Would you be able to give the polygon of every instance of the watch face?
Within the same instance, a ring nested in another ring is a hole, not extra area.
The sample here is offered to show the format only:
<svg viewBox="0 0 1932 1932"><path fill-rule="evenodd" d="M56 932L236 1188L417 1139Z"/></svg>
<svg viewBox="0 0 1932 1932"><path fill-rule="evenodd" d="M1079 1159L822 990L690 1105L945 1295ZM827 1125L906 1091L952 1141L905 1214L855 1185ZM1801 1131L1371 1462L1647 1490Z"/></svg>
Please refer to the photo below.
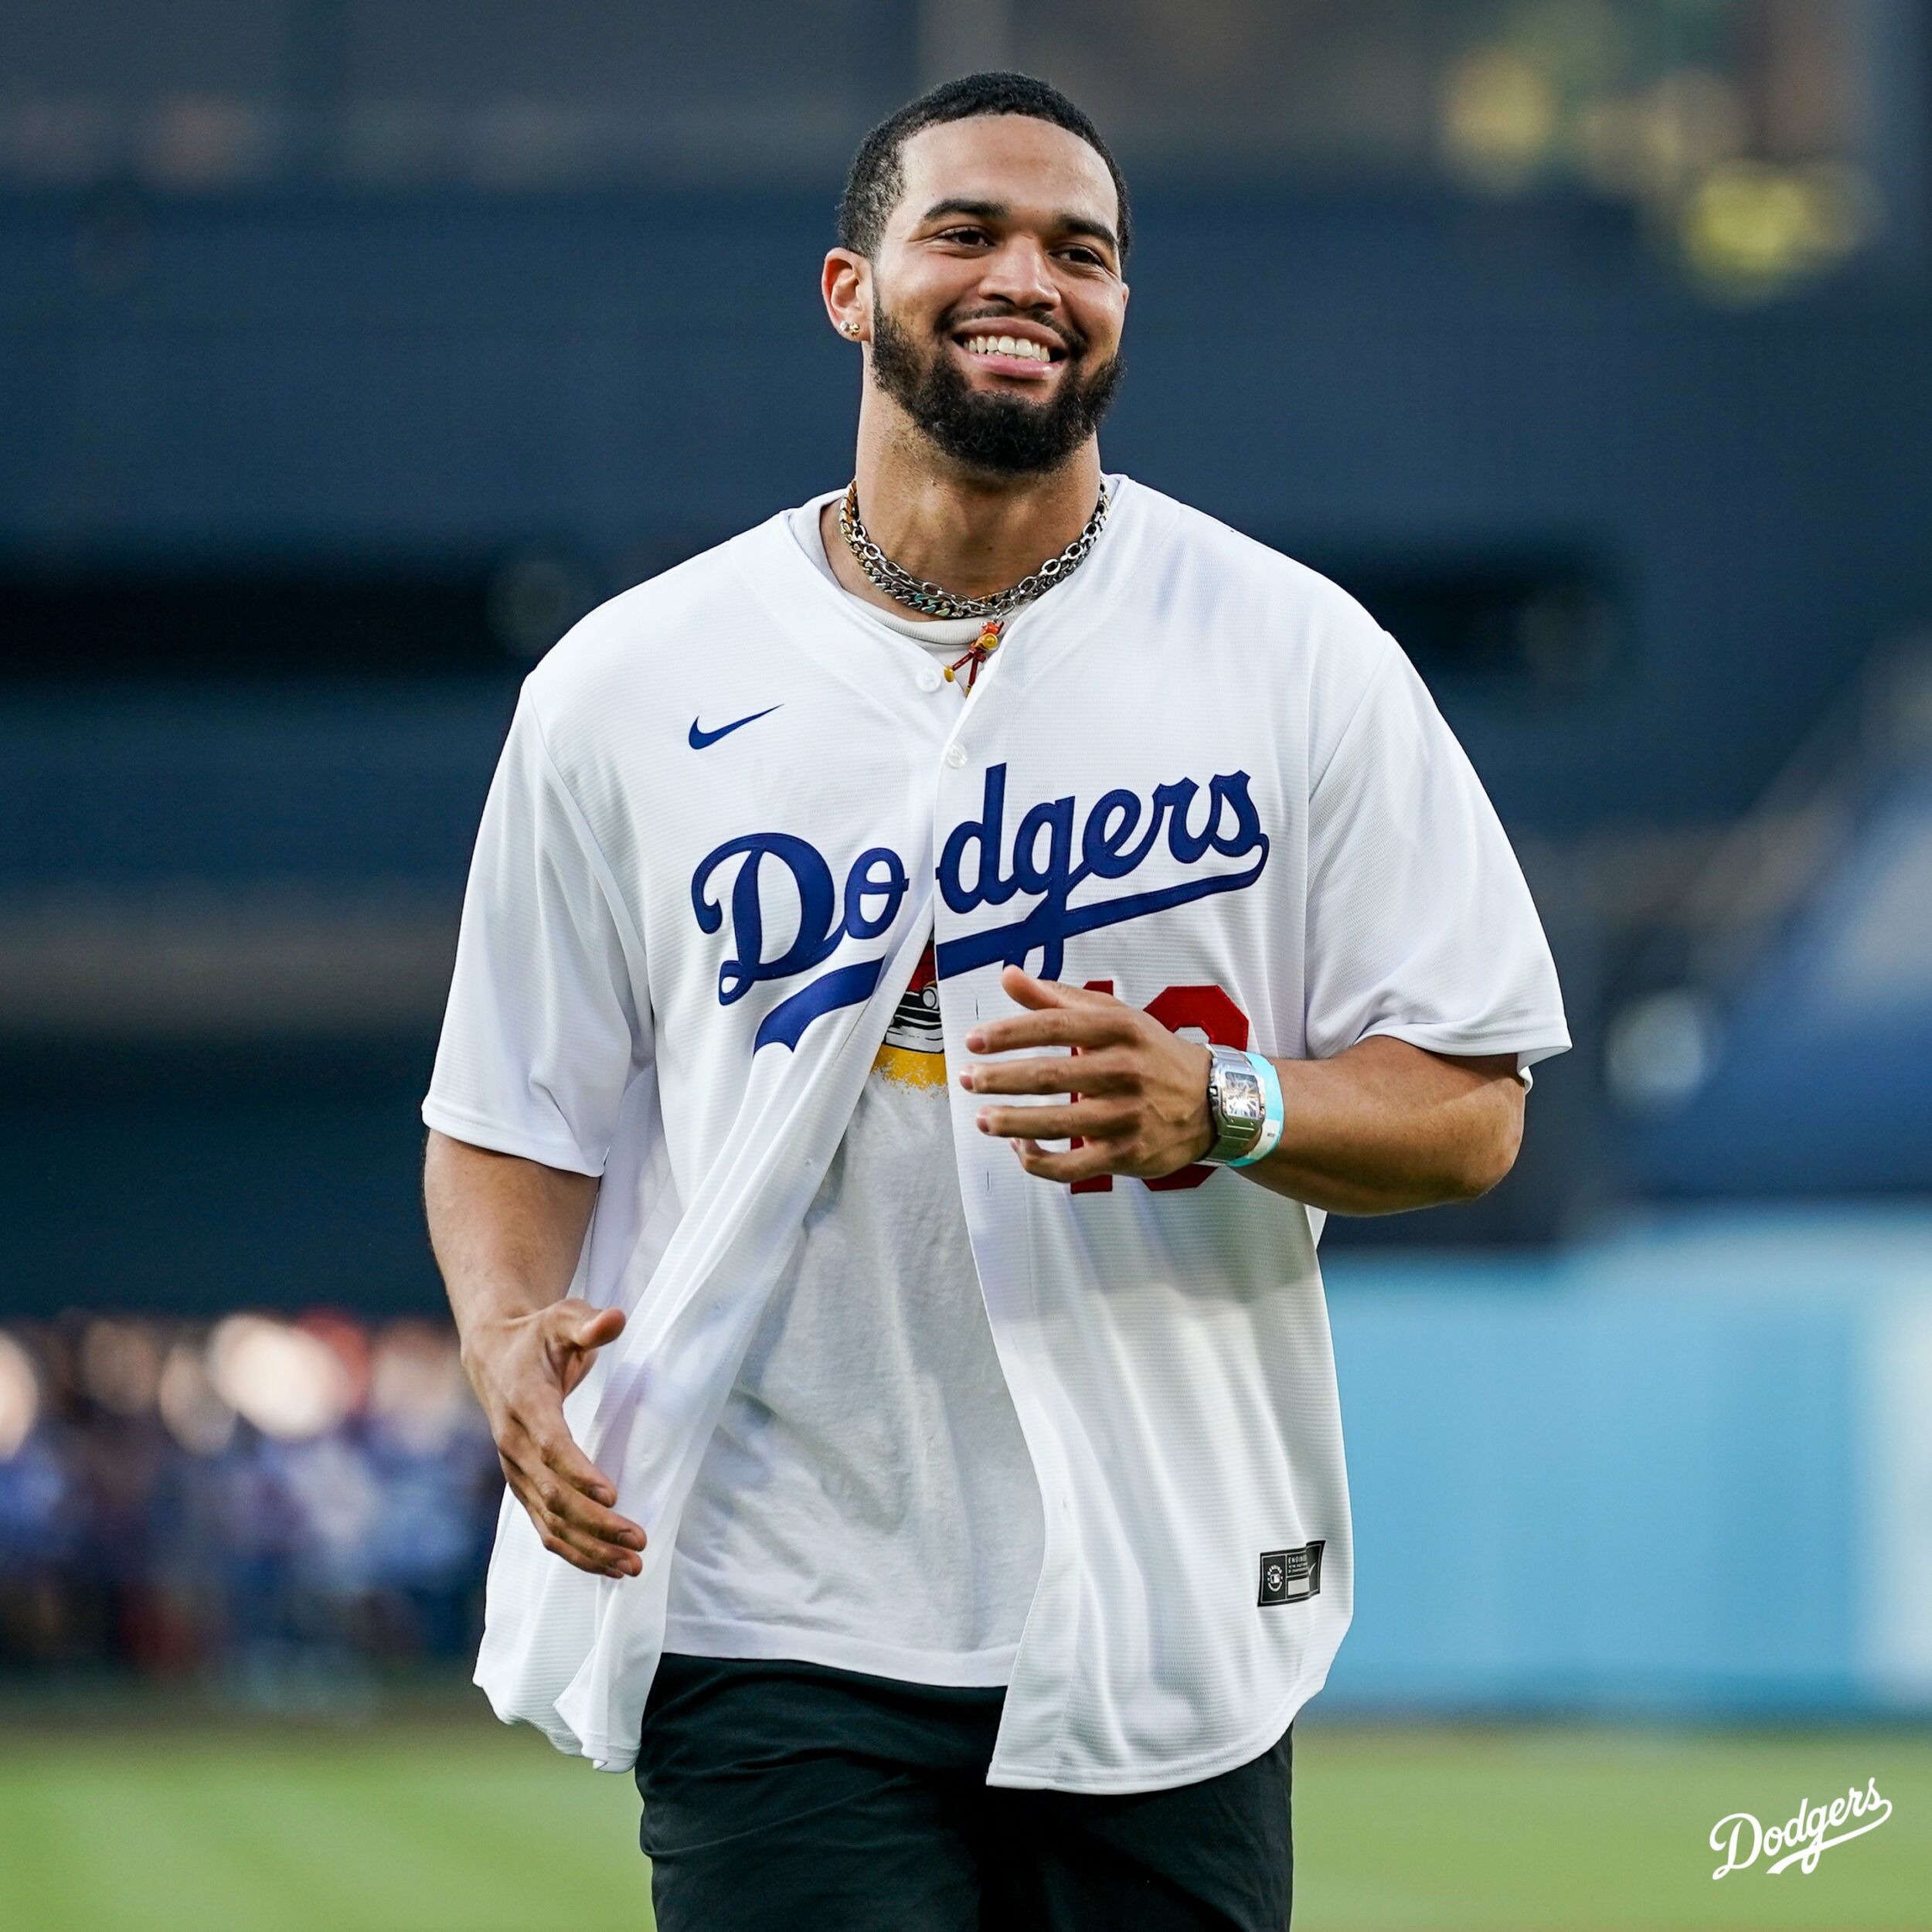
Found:
<svg viewBox="0 0 1932 1932"><path fill-rule="evenodd" d="M1213 1107L1217 1137L1212 1158L1223 1161L1245 1153L1258 1141L1266 1121L1266 1101L1260 1080L1244 1059L1223 1062L1217 1054L1212 1088Z"/></svg>

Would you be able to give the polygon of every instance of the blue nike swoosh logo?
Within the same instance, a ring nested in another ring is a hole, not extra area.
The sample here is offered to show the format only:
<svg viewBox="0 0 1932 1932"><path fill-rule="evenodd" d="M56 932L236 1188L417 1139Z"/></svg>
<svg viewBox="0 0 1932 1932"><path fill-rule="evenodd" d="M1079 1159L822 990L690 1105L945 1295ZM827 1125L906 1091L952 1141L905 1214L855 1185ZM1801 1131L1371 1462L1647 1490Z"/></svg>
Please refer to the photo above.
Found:
<svg viewBox="0 0 1932 1932"><path fill-rule="evenodd" d="M695 716L689 729L689 743L692 749L699 750L707 747L733 731L782 707L777 704L762 711L744 716L716 730L709 731L702 730Z"/></svg>

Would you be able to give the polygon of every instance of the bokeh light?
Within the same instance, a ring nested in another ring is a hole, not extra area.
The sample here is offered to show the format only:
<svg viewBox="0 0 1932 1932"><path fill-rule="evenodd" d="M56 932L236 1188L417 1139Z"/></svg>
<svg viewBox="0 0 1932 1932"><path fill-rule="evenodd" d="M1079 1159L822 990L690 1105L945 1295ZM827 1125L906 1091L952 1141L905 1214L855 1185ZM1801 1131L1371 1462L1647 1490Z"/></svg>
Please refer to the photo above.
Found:
<svg viewBox="0 0 1932 1932"><path fill-rule="evenodd" d="M191 1455L205 1458L219 1455L234 1437L236 1419L235 1410L216 1390L210 1379L202 1349L185 1339L178 1342L168 1351L158 1387L158 1406L163 1423L178 1444Z"/></svg>
<svg viewBox="0 0 1932 1932"><path fill-rule="evenodd" d="M1770 291L1842 260L1867 240L1877 228L1881 214L1876 192L1867 178L1852 166L1828 163L1787 168L1740 158L1716 168L1701 180L1685 201L1679 220L1685 259L1702 281L1716 291L1746 297Z"/></svg>
<svg viewBox="0 0 1932 1932"><path fill-rule="evenodd" d="M1699 291L1728 301L1764 299L1844 264L1880 233L1881 195L1844 142L1844 100L1856 90L1834 64L1834 27L1821 19L1759 44L1750 41L1740 9L1713 4L1613 7L1593 0L1531 0L1472 9L1470 43L1443 67L1437 103L1439 141L1447 169L1464 185L1491 194L1516 194L1572 182L1637 211L1645 231L1675 258Z"/></svg>
<svg viewBox="0 0 1932 1932"><path fill-rule="evenodd" d="M39 1380L32 1362L20 1344L4 1332L0 1332L0 1462L9 1461L16 1456L32 1431L39 1413Z"/></svg>
<svg viewBox="0 0 1932 1932"><path fill-rule="evenodd" d="M478 1416L452 1335L422 1321L398 1321L385 1330L376 1347L369 1400L371 1422L388 1438L410 1453L423 1457L438 1454Z"/></svg>
<svg viewBox="0 0 1932 1932"><path fill-rule="evenodd" d="M328 1342L308 1330L253 1315L237 1315L219 1323L209 1339L209 1376L215 1391L236 1413L267 1436L297 1442L320 1434L340 1422L352 1406L353 1389L350 1372Z"/></svg>
<svg viewBox="0 0 1932 1932"><path fill-rule="evenodd" d="M1444 135L1450 158L1464 175L1478 185L1505 189L1526 185L1549 158L1560 127L1560 101L1550 78L1538 64L1512 49L1501 48L1478 52L1450 70L1444 102Z"/></svg>
<svg viewBox="0 0 1932 1932"><path fill-rule="evenodd" d="M1707 998L1682 988L1661 992L1631 1005L1616 1018L1607 1031L1605 1050L1606 1073L1613 1096L1621 1106L1634 1113L1659 1112L1682 1104L1696 1094L1711 1074L1719 1048L1716 1017Z"/></svg>
<svg viewBox="0 0 1932 1932"><path fill-rule="evenodd" d="M102 1318L90 1321L83 1332L78 1362L82 1386L90 1398L111 1413L131 1417L148 1413L155 1405L163 1366L161 1344L151 1326L141 1322Z"/></svg>

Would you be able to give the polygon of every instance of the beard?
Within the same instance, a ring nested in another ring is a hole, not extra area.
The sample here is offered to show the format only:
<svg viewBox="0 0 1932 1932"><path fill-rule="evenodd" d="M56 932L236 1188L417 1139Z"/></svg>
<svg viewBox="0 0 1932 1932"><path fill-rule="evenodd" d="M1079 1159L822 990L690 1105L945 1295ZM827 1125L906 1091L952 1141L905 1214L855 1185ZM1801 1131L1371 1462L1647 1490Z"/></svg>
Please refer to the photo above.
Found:
<svg viewBox="0 0 1932 1932"><path fill-rule="evenodd" d="M1081 378L1080 352L1069 347L1066 369L1049 402L1036 405L1019 396L977 393L947 352L944 339L923 359L911 331L883 310L875 316L872 345L872 379L944 454L968 470L1008 476L1043 474L1059 468L1094 434L1114 399L1124 369L1117 353Z"/></svg>

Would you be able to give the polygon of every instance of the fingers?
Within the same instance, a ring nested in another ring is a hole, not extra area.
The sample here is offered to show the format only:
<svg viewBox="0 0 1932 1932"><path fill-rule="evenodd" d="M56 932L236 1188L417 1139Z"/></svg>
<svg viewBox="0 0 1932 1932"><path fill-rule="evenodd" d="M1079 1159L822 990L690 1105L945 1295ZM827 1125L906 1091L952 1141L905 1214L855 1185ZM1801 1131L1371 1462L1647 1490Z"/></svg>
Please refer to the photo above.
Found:
<svg viewBox="0 0 1932 1932"><path fill-rule="evenodd" d="M641 1548L645 1538L639 1526L614 1512L614 1492L611 1485L583 1454L566 1432L561 1430L532 1435L530 1440L539 1461L529 1464L532 1475L553 1477L574 1519L584 1522L631 1546Z"/></svg>
<svg viewBox="0 0 1932 1932"><path fill-rule="evenodd" d="M588 1573L618 1577L639 1573L646 1537L640 1526L615 1512L616 1488L573 1441L564 1417L563 1399L582 1379L597 1352L623 1332L624 1314L570 1298L489 1330L486 1345L479 1345L471 1374L489 1417L505 1481L531 1519L545 1548Z"/></svg>
<svg viewBox="0 0 1932 1932"><path fill-rule="evenodd" d="M614 1308L597 1308L578 1298L569 1298L556 1302L542 1312L545 1342L554 1356L560 1351L569 1350L592 1352L617 1338L626 1323L623 1311Z"/></svg>
<svg viewBox="0 0 1932 1932"><path fill-rule="evenodd" d="M624 1313L617 1308L597 1308L578 1298L570 1298L552 1305L543 1315L544 1348L561 1391L567 1395L583 1379L596 1351L617 1338L626 1324Z"/></svg>
<svg viewBox="0 0 1932 1932"><path fill-rule="evenodd" d="M508 1483L531 1519L545 1547L589 1573L620 1577L635 1574L641 1569L642 1532L571 1488L539 1462L517 1460L507 1452L499 1454Z"/></svg>
<svg viewBox="0 0 1932 1932"><path fill-rule="evenodd" d="M1002 974L1002 988L1027 1012L981 1023L967 1034L965 1045L974 1053L1006 1052L1019 1046L1056 1044L1097 1045L1123 1039L1131 1031L1134 1010L1112 996L1063 982L1036 979L1015 966L1008 966Z"/></svg>
<svg viewBox="0 0 1932 1932"><path fill-rule="evenodd" d="M1121 1171L1118 1146L1090 1139L1083 1146L1061 1152L1049 1151L1034 1140L1015 1137L1009 1141L1021 1165L1029 1174L1052 1182L1069 1183Z"/></svg>
<svg viewBox="0 0 1932 1932"><path fill-rule="evenodd" d="M1107 1094L1137 1091L1144 1080L1144 1070L1124 1054L1103 1049L1076 1056L1062 1055L992 1063L974 1063L962 1069L959 1078L961 1087L976 1094Z"/></svg>
<svg viewBox="0 0 1932 1932"><path fill-rule="evenodd" d="M546 1497L556 1498L559 1488L553 1478L535 1480L505 1455L501 1458L507 1482L531 1519L544 1548L588 1574L618 1578L635 1574L641 1567L641 1558L634 1549L608 1542L560 1513Z"/></svg>
<svg viewBox="0 0 1932 1932"><path fill-rule="evenodd" d="M590 1311L576 1319L574 1325L566 1331L571 1345L588 1352L607 1345L621 1334L627 1321L623 1311L612 1307Z"/></svg>
<svg viewBox="0 0 1932 1932"><path fill-rule="evenodd" d="M634 1574L642 1567L638 1555L647 1541L641 1527L614 1510L614 1488L571 1439L560 1404L553 1399L531 1404L509 1420L498 1441L507 1478L548 1547L583 1568L608 1575Z"/></svg>
<svg viewBox="0 0 1932 1932"><path fill-rule="evenodd" d="M1075 1046L1084 1049L1124 1043L1134 1036L1134 1010L1099 995L1084 996L1103 1003L1077 1007L1058 1007L982 1021L965 1036L968 1049L975 1053L995 1053L1043 1046Z"/></svg>
<svg viewBox="0 0 1932 1932"><path fill-rule="evenodd" d="M961 1086L978 1094L1080 1096L1060 1106L981 1108L976 1119L980 1131L1011 1140L1030 1171L1053 1175L1053 1170L1029 1163L1050 1159L1076 1165L1063 1179L1114 1170L1105 1149L1094 1145L1094 1141L1131 1133L1138 1121L1139 1106L1110 1096L1138 1096L1145 1071L1133 1055L1114 1050L1136 1039L1134 1010L1110 996L1053 981L1039 981L1011 966L1002 977L1005 990L1033 1010L984 1023L968 1033L966 1044L972 1052L999 1053L1038 1045L1075 1046L1080 1051L995 1063L975 1062L960 1072ZM1090 1144L1067 1155L1049 1157L1037 1146L1039 1141L1077 1137Z"/></svg>
<svg viewBox="0 0 1932 1932"><path fill-rule="evenodd" d="M1074 987L1063 981L1039 978L1026 972L1021 966L1009 964L1002 970L1002 987L1011 998L1032 1009L1077 1005L1083 997L1089 997L1085 988Z"/></svg>
<svg viewBox="0 0 1932 1932"><path fill-rule="evenodd" d="M1085 1099L1063 1106L993 1107L980 1109L976 1123L981 1133L1002 1138L1019 1138L1034 1141L1078 1137L1087 1139L1117 1138L1130 1134L1139 1124L1141 1115L1138 1104L1120 1101L1097 1101Z"/></svg>
<svg viewBox="0 0 1932 1932"><path fill-rule="evenodd" d="M512 1424L499 1443L499 1453L515 1464L521 1476L551 1512L628 1548L641 1548L645 1538L640 1526L614 1511L614 1495L611 1486L568 1439Z"/></svg>

